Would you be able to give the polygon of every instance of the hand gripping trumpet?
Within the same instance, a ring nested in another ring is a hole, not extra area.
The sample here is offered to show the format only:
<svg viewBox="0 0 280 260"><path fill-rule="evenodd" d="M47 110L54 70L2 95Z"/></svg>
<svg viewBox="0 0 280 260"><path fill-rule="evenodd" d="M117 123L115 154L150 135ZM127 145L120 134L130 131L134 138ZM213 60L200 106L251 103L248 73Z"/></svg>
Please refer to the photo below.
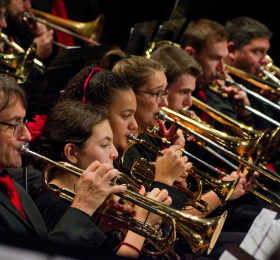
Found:
<svg viewBox="0 0 280 260"><path fill-rule="evenodd" d="M186 203L197 209L205 214L208 214L210 210L208 204L204 201L199 198L201 198L203 183L207 185L210 189L214 191L219 198L223 207L230 198L236 187L240 178L233 181L226 181L215 178L207 173L204 172L193 166L188 173L197 181L199 190L195 193L192 192L186 189L184 190L180 189L186 196L192 198ZM155 153L160 156L164 155L158 150L158 148L141 139L137 139L132 133L129 137L131 140L144 146L151 151ZM144 132L149 135L155 138L161 139L162 143L166 144L168 146L171 144L163 138L161 138L157 133L153 132L149 129L143 127L140 131ZM136 172L141 175L140 171L136 170L134 164L131 173L132 177L135 179L134 173ZM152 175L148 176L149 180L152 181L154 173L153 170ZM206 208L202 208L198 205L196 205L197 202L205 206L206 204ZM183 149L181 149L182 153L186 155L186 151ZM148 185L151 186L151 184Z"/></svg>
<svg viewBox="0 0 280 260"><path fill-rule="evenodd" d="M176 239L176 230L180 231L181 233L187 241L195 255L198 256L206 252L210 253L218 238L224 223L227 215L227 210L221 216L207 219L196 217L185 213L141 195L137 192L135 192L136 188L129 184L128 188L125 192L116 194L120 197L144 208L153 213L160 215L169 226L169 233L164 238L156 229L141 222L135 220L130 217L119 215L112 215L112 212L109 213L104 202L97 211L99 215L106 217L121 224L124 227L150 240L155 244L159 243L160 252L151 252L149 253L155 256L159 256L171 251ZM43 183L50 192L54 193L59 197L72 202L76 193L64 188L53 189L48 182L50 170L55 167L74 175L80 177L83 171L83 170L65 162L56 162L45 157L28 149L28 144L21 147L21 152L39 159L48 164L43 172ZM117 181L129 180L125 174L120 173Z"/></svg>

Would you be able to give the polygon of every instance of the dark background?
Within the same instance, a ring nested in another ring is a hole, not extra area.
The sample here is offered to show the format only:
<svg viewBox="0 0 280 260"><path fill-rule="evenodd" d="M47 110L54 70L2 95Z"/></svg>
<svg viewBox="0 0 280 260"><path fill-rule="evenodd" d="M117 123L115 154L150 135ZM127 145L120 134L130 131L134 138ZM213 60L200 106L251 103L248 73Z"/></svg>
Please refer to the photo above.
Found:
<svg viewBox="0 0 280 260"><path fill-rule="evenodd" d="M122 47L126 47L131 27L136 23L153 20L155 20L161 25L163 21L167 21L172 15L172 18L186 18L186 24L191 20L195 20L201 18L208 18L216 21L224 25L227 20L240 16L248 16L258 20L263 23L273 32L273 36L271 40L271 48L268 53L273 59L275 65L280 64L280 52L278 48L280 42L279 27L279 9L276 2L243 0L228 1L222 0L181 0L177 1L173 0L144 0L138 1L132 0L123 0L119 1L113 0L99 0L100 11L105 14L105 31L107 39L109 43L117 43Z"/></svg>

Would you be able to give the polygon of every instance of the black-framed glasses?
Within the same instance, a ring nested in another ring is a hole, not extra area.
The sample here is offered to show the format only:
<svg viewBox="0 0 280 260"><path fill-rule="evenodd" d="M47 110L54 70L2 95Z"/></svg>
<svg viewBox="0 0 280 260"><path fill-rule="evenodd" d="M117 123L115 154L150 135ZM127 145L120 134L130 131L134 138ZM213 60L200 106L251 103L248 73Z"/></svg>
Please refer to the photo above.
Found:
<svg viewBox="0 0 280 260"><path fill-rule="evenodd" d="M22 122L18 122L15 124L11 124L3 122L0 122L0 124L12 127L14 128L13 136L18 136L19 132L20 134L23 128L23 126L26 126L27 127L28 120L26 119Z"/></svg>
<svg viewBox="0 0 280 260"><path fill-rule="evenodd" d="M166 98L167 100L168 96L169 90L164 90L166 91L161 91L154 93L155 92L141 91L134 91L137 93L145 93L153 95L156 95L156 100L157 104L160 104L163 100L163 98Z"/></svg>

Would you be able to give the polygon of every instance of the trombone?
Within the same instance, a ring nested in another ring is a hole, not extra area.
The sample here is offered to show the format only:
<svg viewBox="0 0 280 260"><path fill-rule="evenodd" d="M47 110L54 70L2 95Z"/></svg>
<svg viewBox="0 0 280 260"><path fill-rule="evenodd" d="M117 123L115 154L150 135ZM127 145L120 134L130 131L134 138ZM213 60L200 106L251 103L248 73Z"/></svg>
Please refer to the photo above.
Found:
<svg viewBox="0 0 280 260"><path fill-rule="evenodd" d="M74 37L82 40L89 45L97 46L102 45L98 42L100 38L102 33L104 21L104 15L100 14L95 20L88 22L82 23L82 22L66 19L34 9L30 9L31 12L25 11L23 15L23 21L35 21L44 24L49 28L61 31ZM67 45L62 47L68 47Z"/></svg>
<svg viewBox="0 0 280 260"><path fill-rule="evenodd" d="M280 76L280 68L274 65L273 62L272 58L268 55L266 55L266 57L269 61L269 63L264 66L261 66L260 69L261 72L260 77L266 80L267 79L268 79L277 84L280 85L280 81L278 77Z"/></svg>
<svg viewBox="0 0 280 260"><path fill-rule="evenodd" d="M220 145L216 142L193 130L191 125L189 126L185 125L183 121L181 119L186 117L171 110L170 109L171 112L167 114L161 110L159 113L159 118L172 124L173 124L184 132L194 136L200 140L199 144L204 147L206 142L207 143L213 146L232 158L237 161L242 165L249 168L250 169L258 172L279 183L280 183L280 179L278 176L272 175L262 168L257 167L257 166L238 155L229 150L225 149L224 147ZM248 187L245 187L247 191L249 191L254 194L263 199L269 203L274 203L278 206L280 206L280 205L274 202L268 198ZM175 121L172 117L174 116L179 119L181 120L179 121ZM165 109L165 106L164 108L161 109Z"/></svg>
<svg viewBox="0 0 280 260"><path fill-rule="evenodd" d="M124 199L158 215L165 219L170 228L168 234L164 237L154 228L132 218L118 214L114 215L111 211L109 212L104 202L97 211L98 215L108 218L120 224L126 228L150 240L154 243L160 243L161 252L148 252L153 255L158 256L168 253L172 249L176 239L176 229L180 232L186 240L191 248L195 256L197 257L205 253L209 254L212 250L219 236L227 216L227 210L221 216L210 218L201 218L185 213L141 195L137 192L137 189L128 183L129 179L125 174L120 173L117 179L122 183L128 184L128 188L125 192L116 194L117 195ZM83 170L65 162L56 162L29 149L27 143L21 147L21 153L29 155L41 160L47 164L43 172L43 183L48 190L63 199L72 202L76 193L65 188L54 188L49 185L49 174L51 169L55 167L67 172L77 177L81 176Z"/></svg>

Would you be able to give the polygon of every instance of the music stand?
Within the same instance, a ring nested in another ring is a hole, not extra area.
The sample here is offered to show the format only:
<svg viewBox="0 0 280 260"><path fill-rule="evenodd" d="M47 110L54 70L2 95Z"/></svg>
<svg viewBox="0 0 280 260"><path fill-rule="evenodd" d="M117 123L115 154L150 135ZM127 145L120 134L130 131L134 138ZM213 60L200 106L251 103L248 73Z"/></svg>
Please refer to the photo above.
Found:
<svg viewBox="0 0 280 260"><path fill-rule="evenodd" d="M179 19L174 19L166 21L160 27L160 29L157 35L156 36L154 41L167 40L177 43L178 43L179 40L181 36L186 20L186 18L181 18Z"/></svg>
<svg viewBox="0 0 280 260"><path fill-rule="evenodd" d="M152 38L155 31L157 25L157 21L153 20L155 21L148 21L139 23L135 23L133 28L131 29L133 30L131 34L127 45L126 52L129 55L138 55L142 56L144 55L148 45Z"/></svg>

